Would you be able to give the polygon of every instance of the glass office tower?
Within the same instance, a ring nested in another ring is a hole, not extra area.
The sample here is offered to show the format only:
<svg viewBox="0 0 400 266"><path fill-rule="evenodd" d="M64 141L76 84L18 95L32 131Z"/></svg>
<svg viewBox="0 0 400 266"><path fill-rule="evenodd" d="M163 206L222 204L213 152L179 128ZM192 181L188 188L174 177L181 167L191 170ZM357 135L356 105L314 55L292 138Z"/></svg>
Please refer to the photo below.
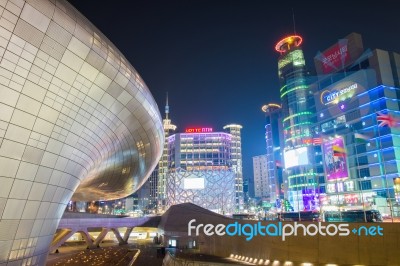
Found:
<svg viewBox="0 0 400 266"><path fill-rule="evenodd" d="M265 114L265 136L266 146L267 168L268 185L269 187L268 191L267 200L272 203L275 203L277 199L284 199L284 186L282 172L283 168L282 164L281 147L283 144L282 131L282 110L281 105L272 103L262 106L262 110Z"/></svg>

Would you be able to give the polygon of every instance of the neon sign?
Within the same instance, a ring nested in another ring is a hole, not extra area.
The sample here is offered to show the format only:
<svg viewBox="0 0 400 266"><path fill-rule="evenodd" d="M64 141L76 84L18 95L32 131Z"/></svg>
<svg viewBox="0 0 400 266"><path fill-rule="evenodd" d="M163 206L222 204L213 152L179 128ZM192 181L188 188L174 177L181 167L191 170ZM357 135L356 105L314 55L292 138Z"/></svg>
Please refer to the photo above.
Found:
<svg viewBox="0 0 400 266"><path fill-rule="evenodd" d="M213 129L211 128L186 128L185 131L185 133L204 133L213 132Z"/></svg>
<svg viewBox="0 0 400 266"><path fill-rule="evenodd" d="M358 83L355 83L338 90L336 89L330 90L332 91L327 90L323 91L320 96L321 103L325 105L327 105L333 103L337 103L340 101L342 101L352 97L354 95L355 91L358 87Z"/></svg>
<svg viewBox="0 0 400 266"><path fill-rule="evenodd" d="M280 53L283 53L291 49L292 48L291 46L299 47L301 45L302 41L302 37L301 37L297 35L292 35L294 36L289 36L284 38L277 43L275 47L275 50Z"/></svg>

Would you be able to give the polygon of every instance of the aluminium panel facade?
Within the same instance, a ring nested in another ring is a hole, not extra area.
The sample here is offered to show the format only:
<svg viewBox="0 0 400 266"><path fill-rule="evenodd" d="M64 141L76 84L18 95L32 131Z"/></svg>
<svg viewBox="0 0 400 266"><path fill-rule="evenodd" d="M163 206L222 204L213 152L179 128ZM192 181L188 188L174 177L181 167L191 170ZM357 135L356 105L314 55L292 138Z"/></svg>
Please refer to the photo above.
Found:
<svg viewBox="0 0 400 266"><path fill-rule="evenodd" d="M162 123L158 108L150 92L137 72L111 42L70 4L65 1L6 0L0 2L0 203L0 265L45 265L48 250L59 221L70 199L87 201L113 199L129 195L144 183L160 157L164 141Z"/></svg>

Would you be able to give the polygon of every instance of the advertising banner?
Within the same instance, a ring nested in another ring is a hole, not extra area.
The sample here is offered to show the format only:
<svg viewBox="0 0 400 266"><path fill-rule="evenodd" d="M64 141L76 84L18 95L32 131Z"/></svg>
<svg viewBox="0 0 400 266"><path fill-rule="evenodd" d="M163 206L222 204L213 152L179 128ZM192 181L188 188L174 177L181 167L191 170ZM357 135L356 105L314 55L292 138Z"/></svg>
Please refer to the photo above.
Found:
<svg viewBox="0 0 400 266"><path fill-rule="evenodd" d="M350 65L356 61L363 54L364 50L361 35L356 33L351 33L344 38L339 40L334 44L322 52L318 52L314 59L316 70L319 75L325 75L334 73L339 72L344 68Z"/></svg>
<svg viewBox="0 0 400 266"><path fill-rule="evenodd" d="M334 180L347 178L349 177L348 170L347 159L347 155L344 146L344 141L342 137L338 137L332 140L325 141L323 145L324 155L324 163L325 173L328 181L332 181Z"/></svg>
<svg viewBox="0 0 400 266"><path fill-rule="evenodd" d="M321 56L322 66L322 70L323 74L328 74L336 70L343 68L349 61L350 57L348 51L347 40L345 40L338 43L329 49L324 52Z"/></svg>

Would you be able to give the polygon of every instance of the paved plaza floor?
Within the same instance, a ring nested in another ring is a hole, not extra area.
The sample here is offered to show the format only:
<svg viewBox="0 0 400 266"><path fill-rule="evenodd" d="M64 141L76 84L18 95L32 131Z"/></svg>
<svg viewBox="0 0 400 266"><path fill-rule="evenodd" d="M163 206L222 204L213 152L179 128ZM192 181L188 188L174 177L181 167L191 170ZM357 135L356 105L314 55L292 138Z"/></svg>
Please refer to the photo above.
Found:
<svg viewBox="0 0 400 266"><path fill-rule="evenodd" d="M58 249L59 253L49 254L46 264L46 266L61 266L65 265L78 266L87 266L91 265L96 266L109 266L124 266L128 264L136 254L137 256L133 265L138 266L149 266L147 265L161 266L162 264L163 257L157 256L157 250L159 246L153 244L151 240L135 240L134 242L120 247L117 242L110 242L102 243L99 249L86 250L86 244L82 242L68 243L64 246L62 246Z"/></svg>

